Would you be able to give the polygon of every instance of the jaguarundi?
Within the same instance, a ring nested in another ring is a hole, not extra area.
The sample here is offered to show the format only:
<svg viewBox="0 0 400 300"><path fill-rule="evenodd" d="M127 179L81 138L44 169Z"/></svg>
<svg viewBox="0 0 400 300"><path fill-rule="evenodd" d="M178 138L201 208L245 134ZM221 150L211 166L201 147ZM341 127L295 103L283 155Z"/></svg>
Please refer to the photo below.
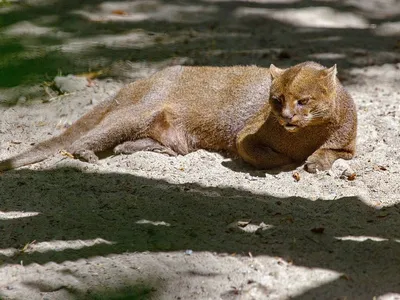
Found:
<svg viewBox="0 0 400 300"><path fill-rule="evenodd" d="M177 66L169 67L145 79L138 80L123 87L114 98L102 102L74 123L60 135L40 143L23 153L0 162L1 171L39 162L62 149L87 162L94 163L98 160L96 153L112 148L115 153L131 153L142 150L155 151L171 155L182 155L200 149L225 153L234 158L240 158L259 169L268 169L303 163L307 171L328 170L338 158L349 159L354 157L357 126L356 108L352 98L338 81L336 65L328 69L316 62L305 62L283 70L273 65L268 68L251 66L218 67L196 66Z"/></svg>

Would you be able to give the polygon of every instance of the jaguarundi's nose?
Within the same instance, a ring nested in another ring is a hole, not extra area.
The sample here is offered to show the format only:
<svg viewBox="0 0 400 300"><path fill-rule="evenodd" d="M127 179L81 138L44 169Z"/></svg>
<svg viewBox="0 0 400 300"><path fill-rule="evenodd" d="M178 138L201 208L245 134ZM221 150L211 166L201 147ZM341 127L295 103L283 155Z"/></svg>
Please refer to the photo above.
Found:
<svg viewBox="0 0 400 300"><path fill-rule="evenodd" d="M288 122L289 122L293 119L294 115L295 114L286 109L284 109L281 114L284 119Z"/></svg>

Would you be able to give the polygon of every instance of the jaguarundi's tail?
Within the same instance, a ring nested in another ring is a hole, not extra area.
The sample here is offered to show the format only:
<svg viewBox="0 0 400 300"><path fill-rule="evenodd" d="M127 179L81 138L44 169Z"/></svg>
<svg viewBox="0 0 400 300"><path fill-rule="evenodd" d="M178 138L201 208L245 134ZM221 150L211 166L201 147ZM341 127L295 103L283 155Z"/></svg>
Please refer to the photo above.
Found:
<svg viewBox="0 0 400 300"><path fill-rule="evenodd" d="M75 122L60 135L47 140L40 143L22 153L8 159L0 161L0 171L4 171L39 162L45 159L66 147L70 145L92 129L98 124L100 123L110 110L113 99L109 99L101 103Z"/></svg>

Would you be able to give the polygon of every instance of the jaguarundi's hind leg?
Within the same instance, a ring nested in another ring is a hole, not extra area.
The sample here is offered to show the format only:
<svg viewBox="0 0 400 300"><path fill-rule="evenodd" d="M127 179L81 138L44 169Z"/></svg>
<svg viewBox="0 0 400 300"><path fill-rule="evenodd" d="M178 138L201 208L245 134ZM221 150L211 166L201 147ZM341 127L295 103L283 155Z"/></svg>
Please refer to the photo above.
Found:
<svg viewBox="0 0 400 300"><path fill-rule="evenodd" d="M91 131L73 143L71 146L67 147L67 151L74 155L74 157L90 163L97 163L98 159L96 152L101 152L109 149L113 147L121 141L122 137L116 135L116 130L113 128L103 128L96 128Z"/></svg>
<svg viewBox="0 0 400 300"><path fill-rule="evenodd" d="M143 138L137 140L131 141L127 141L117 146L113 150L115 154L130 154L139 151L151 151L166 154L172 156L176 156L177 154L175 151L150 138Z"/></svg>
<svg viewBox="0 0 400 300"><path fill-rule="evenodd" d="M125 118L121 118L117 115L114 115L107 118L101 122L84 136L72 143L73 144L65 149L75 156L75 157L91 163L96 163L98 160L96 153L111 149L117 145L129 140L133 140L140 135L141 132L145 131L147 122L136 121Z"/></svg>

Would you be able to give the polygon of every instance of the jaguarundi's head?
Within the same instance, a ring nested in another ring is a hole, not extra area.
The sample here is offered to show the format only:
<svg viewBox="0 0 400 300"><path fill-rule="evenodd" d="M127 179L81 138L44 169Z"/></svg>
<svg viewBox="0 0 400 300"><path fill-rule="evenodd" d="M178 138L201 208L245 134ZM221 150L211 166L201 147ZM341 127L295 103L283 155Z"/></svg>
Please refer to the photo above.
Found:
<svg viewBox="0 0 400 300"><path fill-rule="evenodd" d="M272 83L270 91L270 103L273 114L279 123L289 132L296 132L302 128L309 126L319 125L328 122L335 110L336 91L338 84L336 76L337 70L335 64L332 68L327 68L314 62L305 62L286 69L281 69L271 64L270 68L270 72L272 79Z"/></svg>

